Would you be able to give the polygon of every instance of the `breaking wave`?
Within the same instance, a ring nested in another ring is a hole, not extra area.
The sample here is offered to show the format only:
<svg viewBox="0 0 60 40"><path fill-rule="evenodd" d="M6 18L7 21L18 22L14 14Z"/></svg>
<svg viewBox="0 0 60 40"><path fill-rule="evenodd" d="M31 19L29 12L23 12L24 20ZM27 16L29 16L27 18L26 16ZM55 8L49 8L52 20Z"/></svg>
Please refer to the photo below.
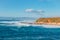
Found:
<svg viewBox="0 0 60 40"><path fill-rule="evenodd" d="M12 26L23 27L21 26L27 27L31 26L36 27L38 26L39 28L41 26L45 28L60 28L60 26L54 25L43 25L42 23L42 25L30 24L21 23L21 21L1 21L0 24L0 26Z"/></svg>

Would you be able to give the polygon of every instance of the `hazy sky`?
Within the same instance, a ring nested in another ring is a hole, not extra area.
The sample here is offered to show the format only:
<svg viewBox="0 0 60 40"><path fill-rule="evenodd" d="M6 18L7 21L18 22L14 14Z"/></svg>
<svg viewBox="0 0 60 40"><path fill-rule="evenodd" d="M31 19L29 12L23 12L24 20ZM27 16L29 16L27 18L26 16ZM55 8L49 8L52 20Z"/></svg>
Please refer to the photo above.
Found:
<svg viewBox="0 0 60 40"><path fill-rule="evenodd" d="M60 16L60 0L0 0L0 17L40 17L42 13L45 17L57 16ZM27 11L27 12L26 13L26 11ZM43 11L45 12L42 12Z"/></svg>

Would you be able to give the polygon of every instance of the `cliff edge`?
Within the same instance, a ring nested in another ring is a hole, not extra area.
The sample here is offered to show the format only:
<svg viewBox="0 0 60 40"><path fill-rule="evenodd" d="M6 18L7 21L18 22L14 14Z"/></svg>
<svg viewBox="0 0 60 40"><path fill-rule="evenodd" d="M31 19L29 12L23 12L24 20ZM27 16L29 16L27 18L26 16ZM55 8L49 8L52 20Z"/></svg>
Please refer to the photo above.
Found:
<svg viewBox="0 0 60 40"><path fill-rule="evenodd" d="M36 20L36 23L40 24L41 23L60 23L60 17L53 17L49 18L40 18Z"/></svg>

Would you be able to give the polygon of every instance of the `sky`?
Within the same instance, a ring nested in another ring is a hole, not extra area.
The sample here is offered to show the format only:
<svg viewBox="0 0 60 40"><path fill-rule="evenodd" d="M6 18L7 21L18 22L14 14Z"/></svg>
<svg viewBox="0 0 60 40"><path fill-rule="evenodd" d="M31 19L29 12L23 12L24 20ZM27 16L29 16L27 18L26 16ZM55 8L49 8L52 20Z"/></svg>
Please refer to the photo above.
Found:
<svg viewBox="0 0 60 40"><path fill-rule="evenodd" d="M0 0L0 17L53 17L58 16L59 18L60 14L60 0Z"/></svg>

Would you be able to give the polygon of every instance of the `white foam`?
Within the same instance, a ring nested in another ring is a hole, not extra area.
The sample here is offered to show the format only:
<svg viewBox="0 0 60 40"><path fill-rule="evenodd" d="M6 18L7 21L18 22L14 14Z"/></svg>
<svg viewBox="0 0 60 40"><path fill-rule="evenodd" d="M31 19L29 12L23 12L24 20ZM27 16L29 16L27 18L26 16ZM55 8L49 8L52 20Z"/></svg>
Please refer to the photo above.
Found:
<svg viewBox="0 0 60 40"><path fill-rule="evenodd" d="M22 27L22 26L27 27L31 26L35 27L33 26L38 27L36 26L47 28L60 28L60 26L56 25L47 25L41 24L43 25L39 24L41 25L34 24L22 23L18 21L4 21L0 22L1 23L5 23L3 25L9 26L13 26Z"/></svg>
<svg viewBox="0 0 60 40"><path fill-rule="evenodd" d="M20 27L21 26L30 27L28 26L38 27L36 26L40 27L49 28L60 28L60 26L56 25L43 25L45 24L39 25L35 24L31 24L19 23L19 22L15 24Z"/></svg>
<svg viewBox="0 0 60 40"><path fill-rule="evenodd" d="M56 25L41 25L45 28L60 28L60 26Z"/></svg>

